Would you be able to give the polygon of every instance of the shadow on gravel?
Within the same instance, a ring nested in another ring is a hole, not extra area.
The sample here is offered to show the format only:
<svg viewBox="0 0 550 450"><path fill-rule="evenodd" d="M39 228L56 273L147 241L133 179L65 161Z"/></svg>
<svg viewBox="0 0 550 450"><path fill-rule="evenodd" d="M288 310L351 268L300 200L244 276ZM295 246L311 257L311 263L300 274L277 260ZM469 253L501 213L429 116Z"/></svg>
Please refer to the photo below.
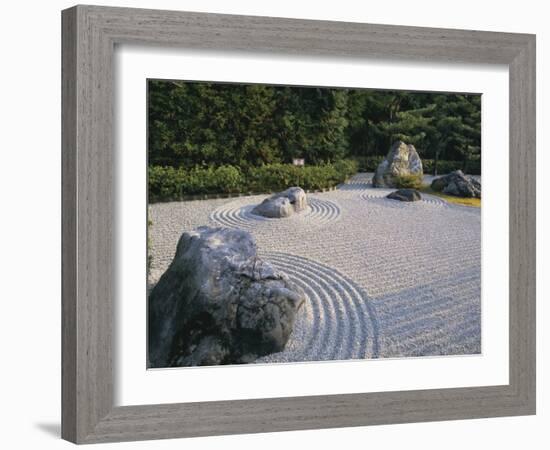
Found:
<svg viewBox="0 0 550 450"><path fill-rule="evenodd" d="M455 355L472 355L481 353L481 302L480 271L473 269L458 273L438 282L421 285L372 299L377 308L377 317L380 334L381 358L398 357Z"/></svg>

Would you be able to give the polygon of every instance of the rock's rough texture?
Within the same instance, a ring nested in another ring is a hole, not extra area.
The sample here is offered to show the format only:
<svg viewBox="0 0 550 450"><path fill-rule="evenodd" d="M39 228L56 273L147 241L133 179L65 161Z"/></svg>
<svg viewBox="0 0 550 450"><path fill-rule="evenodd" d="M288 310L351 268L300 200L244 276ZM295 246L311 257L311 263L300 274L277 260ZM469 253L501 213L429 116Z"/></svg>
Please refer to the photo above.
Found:
<svg viewBox="0 0 550 450"><path fill-rule="evenodd" d="M293 214L300 212L307 208L307 198L305 192L299 187L292 187L284 191L276 194L275 194L270 197L265 199L262 203L256 206L252 211L253 214L259 215L270 218L279 218L288 217Z"/></svg>
<svg viewBox="0 0 550 450"><path fill-rule="evenodd" d="M473 177L469 177L468 179L473 186L476 191L479 191L479 197L481 197L481 182L477 179Z"/></svg>
<svg viewBox="0 0 550 450"><path fill-rule="evenodd" d="M422 199L420 192L414 189L401 189L391 193L387 195L387 198L395 200L410 202L414 201L418 201Z"/></svg>
<svg viewBox="0 0 550 450"><path fill-rule="evenodd" d="M252 211L253 214L259 215L264 217L273 218L281 218L288 217L294 214L294 209L290 202L288 198L284 197L279 197L273 198L271 197L266 199L260 204L255 207Z"/></svg>
<svg viewBox="0 0 550 450"><path fill-rule="evenodd" d="M209 365L250 362L262 356L283 350L292 331L296 313L304 301L304 293L283 274L277 271L268 263L258 259L255 241L247 231L233 229L201 227L192 232L183 233L179 240L175 257L150 294L148 308L149 316L148 345L149 367L167 367L197 365Z"/></svg>
<svg viewBox="0 0 550 450"><path fill-rule="evenodd" d="M450 195L462 197L470 197L481 198L481 183L473 177L466 177L462 171L458 170L433 180L431 184L432 189Z"/></svg>
<svg viewBox="0 0 550 450"><path fill-rule="evenodd" d="M414 146L410 144L406 144L401 141L397 141L392 146L386 157L378 166L372 181L373 186L378 187L396 187L393 179L397 176L408 176L413 175L421 178L423 175L423 169L421 160Z"/></svg>

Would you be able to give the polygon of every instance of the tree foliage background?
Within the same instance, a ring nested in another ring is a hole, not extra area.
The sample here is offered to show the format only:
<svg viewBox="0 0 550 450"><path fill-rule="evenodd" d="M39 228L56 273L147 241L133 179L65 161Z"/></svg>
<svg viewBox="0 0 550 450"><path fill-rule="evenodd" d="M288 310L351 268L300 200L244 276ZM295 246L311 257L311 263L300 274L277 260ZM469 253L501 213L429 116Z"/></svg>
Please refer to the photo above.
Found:
<svg viewBox="0 0 550 450"><path fill-rule="evenodd" d="M481 150L481 95L453 94L332 88L231 84L161 80L149 80L148 85L148 152L150 165L191 168L230 165L244 168L276 163L291 163L293 158L305 158L307 164L331 163L346 158L385 155L393 142L398 139L414 144L422 159L440 160L461 161L464 166L472 161L479 161Z"/></svg>

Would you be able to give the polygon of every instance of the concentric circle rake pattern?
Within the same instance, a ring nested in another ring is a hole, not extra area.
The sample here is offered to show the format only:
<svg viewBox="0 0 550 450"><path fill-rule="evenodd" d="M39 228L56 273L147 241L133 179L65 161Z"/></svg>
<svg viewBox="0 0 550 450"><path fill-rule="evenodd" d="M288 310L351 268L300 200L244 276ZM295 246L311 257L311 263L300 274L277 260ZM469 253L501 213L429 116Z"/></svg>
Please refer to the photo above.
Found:
<svg viewBox="0 0 550 450"><path fill-rule="evenodd" d="M308 197L308 208L304 211L287 218L277 219L267 218L253 214L252 211L256 204L250 204L250 199L239 199L221 206L212 212L210 216L210 220L227 227L248 229L262 225L267 225L276 223L277 225L286 224L292 225L299 221L307 221L309 226L316 226L323 225L338 220L341 214L339 206L335 202L312 197Z"/></svg>
<svg viewBox="0 0 550 450"><path fill-rule="evenodd" d="M402 207L409 202L401 202L394 200L385 198L387 195L396 190L394 189L369 188L361 192L360 197L363 199L372 199L380 201L384 201L387 206L397 206ZM421 202L428 205L432 206L443 207L449 207L448 203L444 200L435 196L423 194L421 194L422 198Z"/></svg>
<svg viewBox="0 0 550 450"><path fill-rule="evenodd" d="M346 193L351 193L358 196L363 199L376 200L382 202L389 207L402 207L405 205L400 205L401 202L389 199L385 202L385 197L397 189L379 188L374 188L372 184L372 177L364 173L359 173L346 183L339 186L338 188L339 192ZM433 206L446 207L450 205L444 200L432 195L422 194L422 203Z"/></svg>
<svg viewBox="0 0 550 450"><path fill-rule="evenodd" d="M299 256L276 252L268 252L261 255L263 259L270 262L274 267L287 275L289 279L302 288L306 296L306 301L298 313L293 332L284 351L261 358L256 362L288 362L374 358L378 357L378 329L374 310L365 292L348 278L327 266Z"/></svg>

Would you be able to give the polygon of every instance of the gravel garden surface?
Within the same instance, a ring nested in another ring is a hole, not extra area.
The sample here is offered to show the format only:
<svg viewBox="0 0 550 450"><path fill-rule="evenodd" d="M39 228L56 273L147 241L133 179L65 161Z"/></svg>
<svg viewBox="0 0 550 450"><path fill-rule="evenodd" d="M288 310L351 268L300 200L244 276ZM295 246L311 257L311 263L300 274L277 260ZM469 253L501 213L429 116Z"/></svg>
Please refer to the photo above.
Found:
<svg viewBox="0 0 550 450"><path fill-rule="evenodd" d="M260 256L285 273L305 290L307 301L298 314L293 333L284 351L261 358L256 362L284 362L468 354L481 353L481 209L450 204L438 197L422 194L423 200L416 202L401 202L384 198L393 189L377 189L370 186L370 174L358 174L349 182L330 192L308 194L308 210L284 219L268 219L252 214L251 209L267 195L149 204L149 231L151 266L149 272L149 285L155 284L171 262L181 233L203 225L239 228L250 231L256 239Z"/></svg>

